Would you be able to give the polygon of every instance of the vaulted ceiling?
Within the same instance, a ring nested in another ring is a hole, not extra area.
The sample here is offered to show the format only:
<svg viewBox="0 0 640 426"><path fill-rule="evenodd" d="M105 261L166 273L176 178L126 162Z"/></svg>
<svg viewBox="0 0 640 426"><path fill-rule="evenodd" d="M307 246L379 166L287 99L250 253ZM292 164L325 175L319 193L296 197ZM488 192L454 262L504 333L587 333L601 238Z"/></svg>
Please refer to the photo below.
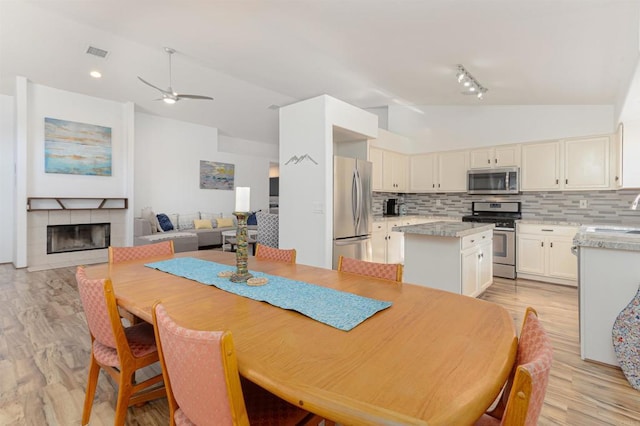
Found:
<svg viewBox="0 0 640 426"><path fill-rule="evenodd" d="M13 95L16 75L25 76L35 83L121 102L135 102L137 110L219 128L221 133L238 138L274 143L278 141L278 107L324 93L363 108L409 105L621 105L639 56L640 0L331 0L141 1L130 0L42 1L1 0L0 5L0 93ZM164 45L178 50L173 57L173 88L180 93L198 94L215 97L214 101L183 100L172 106L156 101L158 92L138 81L137 75L162 88L168 86L168 61ZM484 100L462 95L455 77L457 64L463 64L488 90ZM88 45L109 51L105 59L86 54ZM103 75L99 81L88 76L91 69L99 69Z"/></svg>

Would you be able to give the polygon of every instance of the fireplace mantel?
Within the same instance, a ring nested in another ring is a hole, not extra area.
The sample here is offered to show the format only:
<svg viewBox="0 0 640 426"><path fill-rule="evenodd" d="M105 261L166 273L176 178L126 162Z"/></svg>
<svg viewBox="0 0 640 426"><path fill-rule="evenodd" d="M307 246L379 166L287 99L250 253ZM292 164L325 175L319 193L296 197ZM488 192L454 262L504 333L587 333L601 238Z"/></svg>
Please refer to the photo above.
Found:
<svg viewBox="0 0 640 426"><path fill-rule="evenodd" d="M100 209L104 210L113 209L128 209L128 198L113 198L95 197L89 198L67 197L29 197L27 200L27 211L60 210L81 210Z"/></svg>

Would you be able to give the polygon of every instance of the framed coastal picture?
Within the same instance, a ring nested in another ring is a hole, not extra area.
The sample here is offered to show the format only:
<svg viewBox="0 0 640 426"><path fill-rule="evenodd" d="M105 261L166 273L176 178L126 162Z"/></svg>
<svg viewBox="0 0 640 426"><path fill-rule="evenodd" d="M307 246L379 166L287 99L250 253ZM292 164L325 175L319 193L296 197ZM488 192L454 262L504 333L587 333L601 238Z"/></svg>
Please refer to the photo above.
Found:
<svg viewBox="0 0 640 426"><path fill-rule="evenodd" d="M112 176L112 159L111 128L89 124L45 117L44 134L45 173L105 176Z"/></svg>
<svg viewBox="0 0 640 426"><path fill-rule="evenodd" d="M200 160L200 189L209 189L234 190L234 164L216 162Z"/></svg>

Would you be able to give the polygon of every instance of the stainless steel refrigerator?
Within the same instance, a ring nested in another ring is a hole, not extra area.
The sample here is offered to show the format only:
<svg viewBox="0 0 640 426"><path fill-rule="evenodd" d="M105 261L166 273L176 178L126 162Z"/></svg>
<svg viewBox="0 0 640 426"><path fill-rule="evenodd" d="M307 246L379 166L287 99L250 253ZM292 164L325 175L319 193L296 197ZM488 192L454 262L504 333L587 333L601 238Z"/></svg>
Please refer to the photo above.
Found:
<svg viewBox="0 0 640 426"><path fill-rule="evenodd" d="M371 235L372 231L372 189L371 185L372 163L367 161L350 158L334 156L333 227L333 268L337 269L338 259L340 255L353 258L370 261L372 257Z"/></svg>

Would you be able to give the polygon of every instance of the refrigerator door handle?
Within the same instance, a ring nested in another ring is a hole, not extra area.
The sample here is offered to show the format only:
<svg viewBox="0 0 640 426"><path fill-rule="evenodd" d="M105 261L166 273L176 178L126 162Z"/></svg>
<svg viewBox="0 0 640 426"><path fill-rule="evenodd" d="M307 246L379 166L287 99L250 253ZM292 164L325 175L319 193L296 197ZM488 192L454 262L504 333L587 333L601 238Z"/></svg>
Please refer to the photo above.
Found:
<svg viewBox="0 0 640 426"><path fill-rule="evenodd" d="M356 178L356 193L357 191L356 201L357 205L356 210L356 233L360 235L360 230L359 230L361 222L362 212L362 186L361 177L359 172L356 168L355 174Z"/></svg>
<svg viewBox="0 0 640 426"><path fill-rule="evenodd" d="M358 216L358 203L357 199L358 195L358 183L357 170L354 170L352 177L352 213L354 230L357 229L358 221L357 222Z"/></svg>

